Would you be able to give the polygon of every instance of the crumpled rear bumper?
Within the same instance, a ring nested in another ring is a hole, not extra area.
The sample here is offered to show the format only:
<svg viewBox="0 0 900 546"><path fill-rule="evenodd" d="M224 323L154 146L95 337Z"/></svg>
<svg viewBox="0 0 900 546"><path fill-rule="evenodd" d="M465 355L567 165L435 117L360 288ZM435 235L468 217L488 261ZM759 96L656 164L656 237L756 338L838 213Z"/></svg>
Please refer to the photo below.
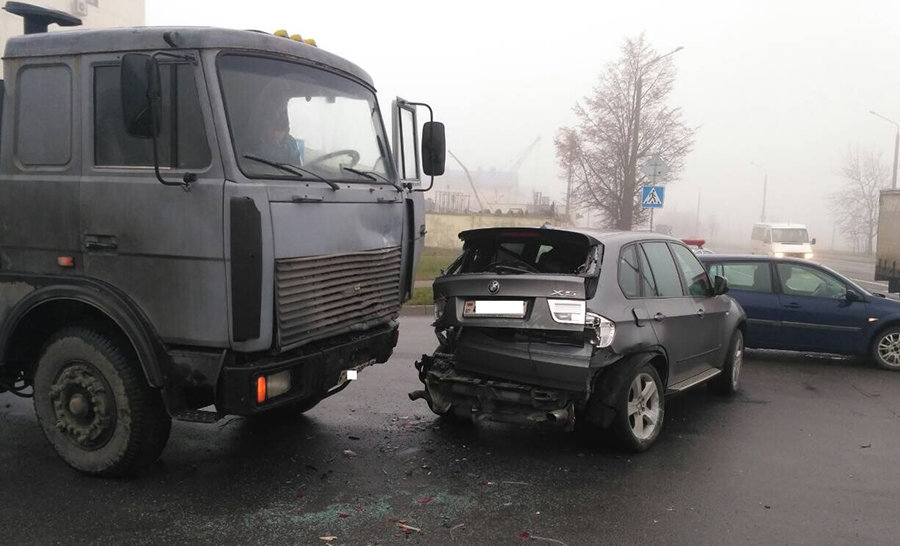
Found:
<svg viewBox="0 0 900 546"><path fill-rule="evenodd" d="M518 424L549 423L570 429L574 426L575 411L586 403L588 393L532 385L510 381L483 377L456 369L454 358L452 354L436 353L432 356L424 355L415 365L426 390L414 391L409 395L412 400L425 399L434 413L442 414L453 412L458 416L483 421L494 421Z"/></svg>

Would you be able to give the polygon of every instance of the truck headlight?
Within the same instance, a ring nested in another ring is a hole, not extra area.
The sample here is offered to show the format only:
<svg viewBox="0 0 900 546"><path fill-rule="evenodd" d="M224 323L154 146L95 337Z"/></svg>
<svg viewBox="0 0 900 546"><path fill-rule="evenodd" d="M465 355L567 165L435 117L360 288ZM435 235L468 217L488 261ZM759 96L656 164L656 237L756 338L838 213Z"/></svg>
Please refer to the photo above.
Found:
<svg viewBox="0 0 900 546"><path fill-rule="evenodd" d="M813 258L814 257L814 253L810 252L804 254L804 258L808 260Z"/></svg>
<svg viewBox="0 0 900 546"><path fill-rule="evenodd" d="M556 322L566 324L583 324L585 321L585 311L586 309L585 302L580 300L562 300L548 299L548 302L552 317Z"/></svg>
<svg viewBox="0 0 900 546"><path fill-rule="evenodd" d="M592 330L593 336L590 342L593 346L600 348L605 348L611 345L614 339L615 333L615 323L605 317L592 313L586 313L585 325Z"/></svg>
<svg viewBox="0 0 900 546"><path fill-rule="evenodd" d="M775 252L774 255L774 257L778 258L782 258L784 257L784 253L782 252Z"/></svg>
<svg viewBox="0 0 900 546"><path fill-rule="evenodd" d="M443 316L446 304L446 298L436 298L433 303L434 307L434 317L435 321L440 320Z"/></svg>

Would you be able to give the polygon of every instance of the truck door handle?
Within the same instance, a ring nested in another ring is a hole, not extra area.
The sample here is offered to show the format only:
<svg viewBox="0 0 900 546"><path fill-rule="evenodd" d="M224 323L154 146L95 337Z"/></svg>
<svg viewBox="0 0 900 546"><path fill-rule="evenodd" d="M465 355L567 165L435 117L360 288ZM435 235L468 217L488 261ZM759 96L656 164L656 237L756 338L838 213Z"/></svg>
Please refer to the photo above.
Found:
<svg viewBox="0 0 900 546"><path fill-rule="evenodd" d="M112 235L107 235L87 234L84 236L83 245L86 250L104 250L108 251L112 250L116 250L118 246L116 237Z"/></svg>
<svg viewBox="0 0 900 546"><path fill-rule="evenodd" d="M653 317L655 321L660 322L664 321L666 317L665 315L660 312L657 312Z"/></svg>
<svg viewBox="0 0 900 546"><path fill-rule="evenodd" d="M700 318L703 318L705 313L705 311L703 308L699 308L701 309L698 309L697 314Z"/></svg>
<svg viewBox="0 0 900 546"><path fill-rule="evenodd" d="M798 303L794 302L790 302L783 305L783 307L791 309L797 309L801 307L802 306Z"/></svg>

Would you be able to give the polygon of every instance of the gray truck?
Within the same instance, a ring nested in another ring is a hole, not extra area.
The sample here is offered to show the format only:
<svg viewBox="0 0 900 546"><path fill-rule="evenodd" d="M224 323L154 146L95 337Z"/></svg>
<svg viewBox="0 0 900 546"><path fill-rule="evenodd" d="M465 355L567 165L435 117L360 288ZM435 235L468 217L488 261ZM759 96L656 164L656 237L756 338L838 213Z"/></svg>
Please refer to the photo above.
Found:
<svg viewBox="0 0 900 546"><path fill-rule="evenodd" d="M444 125L430 120L418 133L417 104L398 99L393 105L393 148L389 143L370 76L357 66L306 42L255 31L202 28L142 28L46 32L48 24L77 25L67 14L9 1L5 10L24 16L26 35L9 38L4 55L5 81L0 81L0 392L33 397L37 418L48 440L67 464L86 474L114 477L136 473L159 457L170 433L171 418L212 423L226 414L247 415L304 411L347 386L365 366L387 361L397 341L400 303L409 297L425 230L422 178L444 173Z"/></svg>

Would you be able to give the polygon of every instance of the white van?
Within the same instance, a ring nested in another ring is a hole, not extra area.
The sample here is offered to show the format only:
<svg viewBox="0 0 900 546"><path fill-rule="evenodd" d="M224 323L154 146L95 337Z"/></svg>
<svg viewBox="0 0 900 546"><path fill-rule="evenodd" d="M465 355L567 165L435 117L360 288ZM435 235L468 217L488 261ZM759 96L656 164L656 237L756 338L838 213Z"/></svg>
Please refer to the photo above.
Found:
<svg viewBox="0 0 900 546"><path fill-rule="evenodd" d="M778 257L792 257L810 259L814 257L812 246L816 243L815 239L810 240L806 226L801 224L783 223L756 223L753 228L751 238L753 254L761 254Z"/></svg>

